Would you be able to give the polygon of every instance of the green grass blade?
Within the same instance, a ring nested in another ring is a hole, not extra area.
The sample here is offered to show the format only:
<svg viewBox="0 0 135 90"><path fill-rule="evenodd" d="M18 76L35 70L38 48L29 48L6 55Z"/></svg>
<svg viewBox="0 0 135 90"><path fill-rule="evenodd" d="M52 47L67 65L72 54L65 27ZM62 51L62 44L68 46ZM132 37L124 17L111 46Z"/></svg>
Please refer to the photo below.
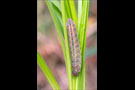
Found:
<svg viewBox="0 0 135 90"><path fill-rule="evenodd" d="M84 26L86 26L87 18L87 11L88 13L87 8L88 4L88 0L86 1L82 1L83 3L82 12L80 24L80 29L79 27L80 31L79 29L79 35L81 46L82 47L83 46L84 36L84 32L85 32L87 27Z"/></svg>
<svg viewBox="0 0 135 90"><path fill-rule="evenodd" d="M78 32L78 20L75 7L74 0L68 0L70 11L72 19L75 23L76 25L76 29ZM78 77L76 77L72 75L72 89L74 90L78 90Z"/></svg>
<svg viewBox="0 0 135 90"><path fill-rule="evenodd" d="M66 54L66 59L65 57L66 62L66 66L68 79L68 83L69 89L72 89L72 82L71 69L71 61L69 47L68 36L66 28L67 15L65 7L65 1L63 0L61 0L62 16L62 17L64 29L65 42Z"/></svg>
<svg viewBox="0 0 135 90"><path fill-rule="evenodd" d="M72 18L70 9L69 4L69 0L65 0L64 4L65 2L65 8L67 15L68 19L69 17Z"/></svg>
<svg viewBox="0 0 135 90"><path fill-rule="evenodd" d="M37 53L37 63L41 69L45 76L51 86L53 90L60 90L60 86L58 84L55 78L48 67L44 60L40 55L38 51Z"/></svg>
<svg viewBox="0 0 135 90"><path fill-rule="evenodd" d="M64 57L66 57L65 53L65 49L64 40L63 41L64 34L62 34L62 33L64 29L62 25L61 26L62 22L63 21L59 21L60 19L60 17L59 19L57 15L60 15L58 14L57 14L55 10L57 9L53 9L56 7L53 7L53 5L51 1L52 0L48 1L50 0L45 0L51 15L53 20L58 34L62 48L64 55ZM61 19L61 20L62 20L63 19Z"/></svg>
<svg viewBox="0 0 135 90"><path fill-rule="evenodd" d="M54 15L55 16L56 21L59 27L59 29L61 32L63 36L65 35L63 34L63 26L62 26L62 15L61 15L61 6L60 6L60 3L57 0L46 0L47 5L49 5L48 8L50 7L49 11L50 11L50 14L52 12L52 14L51 15ZM50 10L51 9L51 10ZM53 17L53 16L52 16ZM54 22L55 23L55 22Z"/></svg>
<svg viewBox="0 0 135 90"><path fill-rule="evenodd" d="M78 3L78 34L80 29L80 24L82 12L82 0L79 0Z"/></svg>
<svg viewBox="0 0 135 90"><path fill-rule="evenodd" d="M82 7L82 11L80 25L79 32L79 36L81 48L82 60L82 67L81 72L79 76L79 82L80 82L78 86L80 86L77 88L82 89L86 90L85 89L85 84L86 78L85 74L86 76L85 67L85 62L84 58L85 52L86 36L87 26L88 10L89 6L89 0L86 1L86 0L83 1L83 0L82 1L82 5L83 3Z"/></svg>
<svg viewBox="0 0 135 90"><path fill-rule="evenodd" d="M52 3L60 12L61 14L61 7L59 1L55 0L50 0Z"/></svg>
<svg viewBox="0 0 135 90"><path fill-rule="evenodd" d="M72 17L72 18L76 25L77 31L78 29L78 20L75 7L74 0L67 0L69 1L69 5Z"/></svg>
<svg viewBox="0 0 135 90"><path fill-rule="evenodd" d="M63 24L65 33L63 34L67 37L65 37L66 53L66 57L67 56L70 58L66 58L67 64L66 68L67 66L67 73L70 73L68 75L69 87L70 89L77 90L78 84L78 77L74 77L72 74L72 70L71 59L71 54L69 50L69 46L68 37L66 29L66 22L68 18L73 18L71 19L75 22L76 26L76 29L78 25L76 24L78 23L77 20L76 9L75 8L74 1L72 0L73 1L69 0L64 0L66 1L61 1L62 8L63 10L62 11L63 15L62 13L63 17L62 15L63 20Z"/></svg>
<svg viewBox="0 0 135 90"><path fill-rule="evenodd" d="M52 3L49 4L52 4L52 9L53 7L55 14L56 12L55 19L56 17L58 21L57 22L59 25L59 27L61 31L63 36L64 36L63 28L62 23L62 19L61 8L60 3L56 0L51 0Z"/></svg>

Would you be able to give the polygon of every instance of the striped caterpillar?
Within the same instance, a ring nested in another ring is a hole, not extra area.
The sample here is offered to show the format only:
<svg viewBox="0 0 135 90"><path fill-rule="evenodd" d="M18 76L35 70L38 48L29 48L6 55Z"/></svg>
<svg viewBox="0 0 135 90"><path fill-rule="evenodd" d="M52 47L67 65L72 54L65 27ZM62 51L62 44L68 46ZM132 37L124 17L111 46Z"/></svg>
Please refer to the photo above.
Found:
<svg viewBox="0 0 135 90"><path fill-rule="evenodd" d="M67 26L66 24L67 27L69 39L70 47L71 56L72 66L72 73L74 76L78 76L78 72L80 72L81 66L81 53L80 46L77 34L76 29L75 23L72 21L73 20L69 18L67 21Z"/></svg>

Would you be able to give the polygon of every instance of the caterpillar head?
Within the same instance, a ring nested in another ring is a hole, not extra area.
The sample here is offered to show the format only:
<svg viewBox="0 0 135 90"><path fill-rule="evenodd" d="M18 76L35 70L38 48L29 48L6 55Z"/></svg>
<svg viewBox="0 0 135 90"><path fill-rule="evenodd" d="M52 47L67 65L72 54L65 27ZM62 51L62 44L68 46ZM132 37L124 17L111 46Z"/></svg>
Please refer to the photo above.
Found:
<svg viewBox="0 0 135 90"><path fill-rule="evenodd" d="M75 76L78 76L78 72L76 70L72 70L72 74Z"/></svg>

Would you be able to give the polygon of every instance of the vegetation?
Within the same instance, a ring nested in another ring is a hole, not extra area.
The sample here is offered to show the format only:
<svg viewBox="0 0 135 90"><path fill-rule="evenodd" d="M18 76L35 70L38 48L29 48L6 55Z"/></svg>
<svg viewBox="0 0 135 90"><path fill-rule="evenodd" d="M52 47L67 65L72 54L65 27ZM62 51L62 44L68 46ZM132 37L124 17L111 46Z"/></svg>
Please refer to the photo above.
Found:
<svg viewBox="0 0 135 90"><path fill-rule="evenodd" d="M82 89L80 90L84 89L85 90L85 80L86 82L85 75L85 63L84 59L85 53L86 35L87 27L87 22L89 6L89 0L78 0L78 13L76 10L74 0L59 0L61 1L53 0L45 0L51 15L54 23L57 30L57 31L60 41L62 49L65 59L66 68L68 79L68 85L69 89L77 90ZM69 40L67 31L66 27L66 23L68 18L73 18L71 19L75 22L78 34L78 40L79 38L81 48L82 64L81 70L78 76L78 77L73 76L72 73L71 56L69 45ZM52 88L54 89L52 90L60 90L60 87L57 82L47 65L43 59L40 55L38 51L37 53L37 61L39 66L43 72Z"/></svg>

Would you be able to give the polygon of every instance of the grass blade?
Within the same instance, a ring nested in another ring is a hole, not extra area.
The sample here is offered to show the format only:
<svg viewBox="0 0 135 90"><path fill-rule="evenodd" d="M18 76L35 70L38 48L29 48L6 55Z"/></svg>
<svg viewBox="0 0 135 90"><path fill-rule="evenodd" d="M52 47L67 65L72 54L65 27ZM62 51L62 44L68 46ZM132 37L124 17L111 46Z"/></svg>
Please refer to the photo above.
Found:
<svg viewBox="0 0 135 90"><path fill-rule="evenodd" d="M63 24L64 30L64 34L65 38L63 39L65 39L65 43L66 55L65 62L66 60L66 66L68 79L68 83L69 89L72 89L72 82L71 69L71 61L69 47L68 36L66 28L67 15L65 7L65 1L63 0L61 0L62 16Z"/></svg>
<svg viewBox="0 0 135 90"><path fill-rule="evenodd" d="M65 0L64 4L65 2L65 8L67 15L68 19L69 17L72 18L71 13L71 11L69 5L69 1L67 0Z"/></svg>
<svg viewBox="0 0 135 90"><path fill-rule="evenodd" d="M82 0L82 3L79 4L82 4L82 11L80 24L79 31L79 35L81 48L82 56L82 67L81 72L79 76L79 82L80 82L78 86L80 86L78 88L80 89L84 89L85 90L85 82L86 78L85 74L86 76L85 67L85 62L84 58L85 52L86 36L87 26L88 10L89 6L89 0Z"/></svg>
<svg viewBox="0 0 135 90"><path fill-rule="evenodd" d="M46 0L46 2L48 6L48 8L51 8L49 10L52 16L52 18L55 17L56 21L56 22L54 20L55 25L57 21L58 27L59 25L59 30L60 30L63 36L64 36L63 31L62 21L61 8L60 3L56 0Z"/></svg>
<svg viewBox="0 0 135 90"><path fill-rule="evenodd" d="M79 28L81 19L82 11L82 0L79 0L78 3L78 32L79 34L80 26Z"/></svg>
<svg viewBox="0 0 135 90"><path fill-rule="evenodd" d="M57 82L50 70L44 60L40 55L38 51L37 53L37 62L39 66L44 74L49 83L53 89L54 90L60 90L60 87Z"/></svg>
<svg viewBox="0 0 135 90"><path fill-rule="evenodd" d="M52 4L60 11L61 14L61 7L59 1L55 0L51 0Z"/></svg>
<svg viewBox="0 0 135 90"><path fill-rule="evenodd" d="M74 0L67 0L69 1L69 5L72 17L72 18L76 25L77 31L78 29L78 21L76 11L75 7Z"/></svg>
<svg viewBox="0 0 135 90"><path fill-rule="evenodd" d="M56 14L55 10L57 9L53 9L56 7L53 7L53 5L51 1L47 0L46 0L46 4L47 4L49 10L53 20L58 34L62 48L63 54L64 52L64 57L66 57L65 53L65 49L64 40L63 41L64 34L61 33L64 31L64 30L61 22L63 21L59 21L60 19L59 17L58 19L58 15L60 14ZM60 7L60 6L59 5L59 7ZM61 20L62 20L63 19L61 19Z"/></svg>

